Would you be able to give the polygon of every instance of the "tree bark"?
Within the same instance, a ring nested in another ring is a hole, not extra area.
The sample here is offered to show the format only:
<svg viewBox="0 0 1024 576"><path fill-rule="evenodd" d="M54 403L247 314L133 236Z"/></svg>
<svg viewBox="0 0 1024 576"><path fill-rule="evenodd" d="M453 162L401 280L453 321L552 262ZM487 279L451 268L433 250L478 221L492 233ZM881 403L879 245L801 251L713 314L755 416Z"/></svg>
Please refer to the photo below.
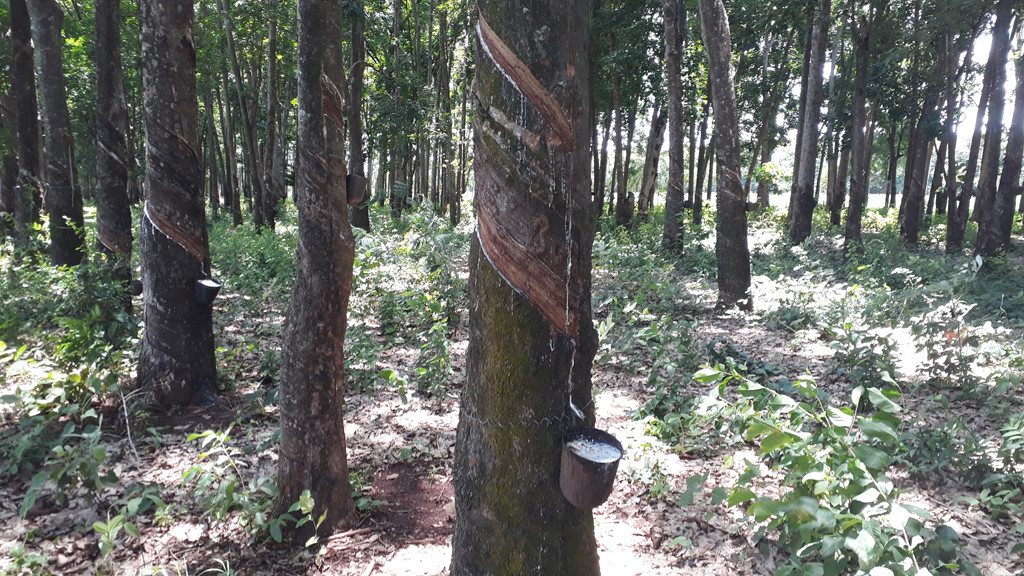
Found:
<svg viewBox="0 0 1024 576"><path fill-rule="evenodd" d="M204 96L204 106L206 114L207 128L207 159L209 203L215 218L219 216L220 200L219 185L222 172L219 168L219 145L213 108L213 98L208 91Z"/></svg>
<svg viewBox="0 0 1024 576"><path fill-rule="evenodd" d="M235 143L230 103L228 99L229 90L226 67L221 67L221 81L223 88L223 98L220 97L221 89L217 89L220 105L220 114L223 138L224 162L224 193L225 205L230 207L233 227L242 225L241 204L241 187L238 181L238 176Z"/></svg>
<svg viewBox="0 0 1024 576"><path fill-rule="evenodd" d="M1015 104L998 188L994 194L981 197L987 204L979 224L976 253L985 257L1001 254L1009 248L1014 214L1014 198L1021 191L1019 183L1022 169L1022 153L1024 153L1024 56L1019 56L1015 64L1016 76ZM1000 86L993 94L993 98L1003 98ZM1001 128L1000 122L992 128Z"/></svg>
<svg viewBox="0 0 1024 576"><path fill-rule="evenodd" d="M702 36L707 51L709 67L709 82L714 107L717 168L717 190L716 257L718 266L719 306L726 307L736 306L745 310L752 309L750 258L747 237L746 198L740 174L741 166L738 119L731 63L731 38L727 14L722 0L699 0L699 8Z"/></svg>
<svg viewBox="0 0 1024 576"><path fill-rule="evenodd" d="M583 408L588 425L594 423L590 375L597 342L590 309L591 250L594 237L594 207L590 201L589 162L590 137L588 39L589 7L585 0L561 4L533 1L523 12L506 10L503 1L479 1L478 39L474 121L476 197L478 233L470 254L470 347L467 353L467 383L462 396L454 469L457 520L453 536L452 576L496 575L591 576L599 574L592 512L574 508L560 493L558 478L562 432L579 421L571 417L570 403ZM518 133L524 138L525 156L520 156ZM532 249L520 249L524 240Z"/></svg>
<svg viewBox="0 0 1024 576"><path fill-rule="evenodd" d="M39 84L40 101L44 135L46 165L44 195L49 221L51 262L57 266L65 265L74 266L81 262L85 254L85 236L82 194L78 186L74 154L75 150L64 78L62 51L64 43L62 33L64 14L56 0L32 0L28 4Z"/></svg>
<svg viewBox="0 0 1024 576"><path fill-rule="evenodd" d="M831 0L822 0L815 15L811 36L806 96L801 102L802 124L799 167L794 176L793 194L797 197L792 203L793 209L789 234L791 243L798 244L810 237L815 202L814 193L815 169L818 150L818 126L822 98L824 65L831 7Z"/></svg>
<svg viewBox="0 0 1024 576"><path fill-rule="evenodd" d="M349 482L343 414L344 400L344 347L349 299L352 287L355 242L350 224L346 200L345 134L341 88L345 86L345 62L339 39L342 35L342 0L300 0L298 5L299 21L299 126L297 151L302 169L297 175L299 241L296 253L297 273L283 335L280 393L281 440L279 451L278 495L274 513L283 513L308 489L315 502L314 518L326 513L325 524L330 530L353 522L356 515Z"/></svg>
<svg viewBox="0 0 1024 576"><path fill-rule="evenodd" d="M650 131L648 137L641 186L638 201L638 212L641 219L646 222L657 186L658 167L662 149L666 124L668 119L663 107L660 102L655 102L653 107Z"/></svg>
<svg viewBox="0 0 1024 576"><path fill-rule="evenodd" d="M666 194L665 218L662 242L664 248L678 251L681 247L684 230L682 224L684 196L685 192L684 171L684 122L682 104L681 60L683 37L683 14L686 6L679 0L663 0L665 35L665 58L667 90L669 157L669 167Z"/></svg>
<svg viewBox="0 0 1024 576"><path fill-rule="evenodd" d="M96 230L101 250L106 250L116 258L115 277L126 284L131 280L132 225L128 194L127 150L126 137L128 119L123 90L120 36L120 0L95 0L96 39L95 52L97 83L97 157ZM130 298L125 298L125 303L130 310Z"/></svg>
<svg viewBox="0 0 1024 576"><path fill-rule="evenodd" d="M266 129L262 175L263 207L265 222L268 228L274 229L278 211L278 204L285 194L283 182L277 180L274 168L275 159L279 157L280 145L277 129L280 112L280 104L278 92L279 81L277 67L277 38L278 32L277 13L280 0L268 0L267 8L269 13L268 34L268 48L266 74L266 98L264 107Z"/></svg>
<svg viewBox="0 0 1024 576"><path fill-rule="evenodd" d="M358 13L352 16L351 39L351 75L349 79L351 99L348 105L350 173L359 176L366 176L364 172L365 159L362 141L363 135L362 112L363 88L366 53L365 48L365 17L362 0L355 4ZM372 187L367 185L367 197L358 205L351 207L351 217L352 225L369 232L371 228L369 213L369 198L373 193Z"/></svg>
<svg viewBox="0 0 1024 576"><path fill-rule="evenodd" d="M212 402L216 383L211 306L198 303L195 293L195 283L210 276L210 261L201 173L198 157L198 109L193 31L194 10L192 0L144 0L139 4L146 131L146 186L148 197L143 210L140 244L145 315L145 331L137 374L141 386L150 392L157 407L167 407L178 404Z"/></svg>
<svg viewBox="0 0 1024 576"><path fill-rule="evenodd" d="M933 141L929 133L929 126L938 124L938 111L939 99L936 93L926 96L911 145L917 148L912 151L908 149L906 175L909 180L902 199L899 217L900 235L903 242L913 245L917 244L924 204L926 183Z"/></svg>
<svg viewBox="0 0 1024 576"><path fill-rule="evenodd" d="M26 243L31 226L39 221L41 202L40 162L38 108L34 67L34 52L31 35L31 20L24 0L9 0L11 24L10 36L12 48L11 66L12 92L15 109L17 142L18 176L15 188L14 211L16 230L16 241L22 245Z"/></svg>

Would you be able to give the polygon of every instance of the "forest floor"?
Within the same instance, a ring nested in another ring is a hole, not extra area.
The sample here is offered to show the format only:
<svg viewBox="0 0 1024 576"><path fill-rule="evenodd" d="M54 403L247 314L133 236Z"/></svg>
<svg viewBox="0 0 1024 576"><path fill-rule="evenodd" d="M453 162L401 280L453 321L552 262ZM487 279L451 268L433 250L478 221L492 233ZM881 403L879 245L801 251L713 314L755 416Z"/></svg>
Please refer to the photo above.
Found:
<svg viewBox="0 0 1024 576"><path fill-rule="evenodd" d="M448 387L425 394L389 385L350 386L346 415L348 457L361 514L359 524L300 551L273 543L264 532L254 536L235 507L215 500L233 470L252 494L276 474L276 449L250 449L274 445L277 424L273 379L266 374L266 352L278 349L283 310L279 302L268 301L243 309L234 306L242 296L228 292L218 301L218 345L231 355L221 367L224 376L237 383L217 405L124 419L123 396L100 407L104 461L118 476L117 484L63 502L44 492L22 518L18 511L33 479L30 472L0 478L0 571L4 574L230 574L447 575L454 522L452 465L467 343L466 311L447 333L452 371ZM593 367L597 426L614 434L625 447L612 496L593 512L603 575L770 575L790 554L757 533L760 526L739 507L730 507L712 495L716 488L734 486L745 462L758 460L757 443L743 442L725 449L664 443L652 430L650 418L639 417L652 394L644 368L655 363L652 353L639 346L621 353L607 348ZM808 374L835 396L849 396L849 383L828 369L836 351L822 332L812 327L795 331L770 325L763 314L720 313L714 309L714 284L703 277L679 277L690 295L685 305L692 322L690 347L700 364L715 362L704 350L724 337L741 353L779 369L791 379ZM963 552L985 576L1024 574L1024 560L1012 551L1021 536L1010 531L1023 520L1018 510L997 519L960 498L976 493L959 476L939 469L927 475L897 469L892 479L902 493L899 500L921 509L960 534ZM962 402L939 406L929 388L907 388L901 402L925 428L954 414L973 425L978 436L993 436L1000 425L980 403ZM95 523L111 528L111 515L148 486L159 486L160 505L157 514L140 514L133 519L139 538L116 532L106 539ZM412 344L380 347L372 366L414 375L419 351ZM893 329L894 355L906 380L920 379L925 359L910 337ZM2 395L32 378L32 365L10 366ZM707 394L709 385L679 376L676 394L695 397ZM352 320L379 343L389 339L370 314ZM781 474L762 465L764 490ZM612 280L596 273L595 290ZM1010 411L1021 413L1020 394Z"/></svg>

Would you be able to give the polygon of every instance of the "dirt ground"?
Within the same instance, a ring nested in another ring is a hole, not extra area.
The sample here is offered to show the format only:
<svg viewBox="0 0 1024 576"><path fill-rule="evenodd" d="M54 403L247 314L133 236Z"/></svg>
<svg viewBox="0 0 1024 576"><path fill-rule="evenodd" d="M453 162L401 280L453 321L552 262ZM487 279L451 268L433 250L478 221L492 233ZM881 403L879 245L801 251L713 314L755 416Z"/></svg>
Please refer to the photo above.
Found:
<svg viewBox="0 0 1024 576"><path fill-rule="evenodd" d="M162 484L161 498L172 505L169 517L141 516L137 522L141 538L121 536L111 556L101 556L94 521L107 521L105 509L120 495L108 489L92 507L79 498L62 507L49 497L41 498L23 520L17 514L32 475L6 479L0 487L0 567L12 574L31 554L42 554L38 574L275 574L382 575L447 575L454 510L451 470L458 413L458 394L464 380L465 328L453 333L454 387L449 394L429 400L412 396L405 404L394 390L383 385L370 392L351 391L346 412L349 462L371 504L358 526L327 538L319 553L304 553L255 539L233 517L221 522L202 517L194 485L182 482L184 473L198 462L199 443L185 441L190 434L225 429L243 412L249 415L232 431L239 445L251 445L270 437L277 426L274 411L252 412L243 398L253 390L237 390L218 405L149 419L144 425L155 430L128 444L123 421L110 426L103 439L121 484ZM729 484L738 474L727 462L756 458L755 447L741 447L738 452L699 459L687 451L674 450L645 432L645 424L632 416L650 394L641 377L599 363L594 369L598 426L613 433L626 447L612 497L594 512L603 575L769 575L782 560L771 544L752 540L755 528L738 510L711 503L711 489ZM964 489L952 479L939 475L928 479L895 478L906 492L905 499L955 528L967 544L967 554L987 576L1024 574L1024 561L1009 552L1017 540L1008 533L1014 524L1001 524L958 500ZM795 346L792 333L768 330L740 316L717 316L708 310L697 325L695 346L725 334L748 355L768 361L794 375L808 371L821 377L825 360L832 352L823 342L805 338ZM275 475L276 457L271 450L259 455L236 455L244 479ZM689 507L675 505L688 477L707 473L708 482ZM664 478L671 489L665 497L651 498L650 487L655 478ZM408 361L398 356L381 360L384 364ZM693 394L706 392L691 381ZM24 542L25 554L15 551Z"/></svg>

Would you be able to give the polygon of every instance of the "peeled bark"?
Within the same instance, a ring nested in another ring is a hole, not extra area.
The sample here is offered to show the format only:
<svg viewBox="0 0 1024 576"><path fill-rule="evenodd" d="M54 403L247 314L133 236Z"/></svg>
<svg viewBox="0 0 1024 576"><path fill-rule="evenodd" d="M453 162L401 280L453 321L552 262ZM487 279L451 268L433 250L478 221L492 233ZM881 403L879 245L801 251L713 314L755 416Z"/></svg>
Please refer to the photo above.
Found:
<svg viewBox="0 0 1024 576"><path fill-rule="evenodd" d="M588 89L588 2L576 0L566 5L534 1L524 11L509 12L502 1L478 2L478 54L474 102L475 175L478 233L470 254L470 347L467 353L467 383L462 395L455 460L456 525L452 543L452 576L496 575L591 576L599 574L592 512L574 508L560 493L558 478L562 432L577 423L569 409L571 401L587 412L586 423L594 423L590 373L597 342L590 309L591 252L594 235L594 207L590 201L589 147L591 134Z"/></svg>
<svg viewBox="0 0 1024 576"><path fill-rule="evenodd" d="M747 239L746 196L740 174L741 166L738 117L731 65L731 38L727 14L722 0L699 0L699 8L702 35L708 56L710 84L714 110L717 168L717 192L716 255L718 270L719 306L726 307L736 306L745 310L752 309L750 256Z"/></svg>
<svg viewBox="0 0 1024 576"><path fill-rule="evenodd" d="M34 61L29 14L24 0L9 0L11 24L10 36L12 48L11 66L12 94L15 108L17 141L18 175L14 193L14 214L16 225L16 237L18 242L24 244L27 239L31 225L38 222L41 207L40 156L39 143L40 139Z"/></svg>
<svg viewBox="0 0 1024 576"><path fill-rule="evenodd" d="M131 215L128 193L127 148L126 138L128 118L123 89L120 38L120 0L95 0L96 39L95 53L97 81L97 160L96 223L97 235L101 248L114 255L118 264L115 269L118 279L128 283L131 273L130 264L133 240Z"/></svg>
<svg viewBox="0 0 1024 576"><path fill-rule="evenodd" d="M46 166L44 195L49 221L51 262L57 266L65 265L74 266L81 262L85 254L85 236L82 194L77 181L74 155L75 149L64 79L62 51L64 43L62 33L64 14L56 0L33 0L28 3L39 83L41 114L43 121Z"/></svg>
<svg viewBox="0 0 1024 576"><path fill-rule="evenodd" d="M822 0L815 16L811 36L807 83L807 90L801 104L802 123L801 142L799 147L800 157L794 179L793 193L796 197L792 204L793 209L789 234L791 243L798 244L810 237L814 207L816 203L814 196L815 168L818 151L818 124L823 93L822 87L825 57L831 6L831 0Z"/></svg>
<svg viewBox="0 0 1024 576"><path fill-rule="evenodd" d="M665 55L668 107L669 167L666 194L665 219L662 243L665 248L677 250L681 247L683 236L682 218L685 189L684 174L684 150L683 137L684 123L682 103L681 57L685 22L684 18L685 6L680 0L663 0L663 4L666 48Z"/></svg>
<svg viewBox="0 0 1024 576"><path fill-rule="evenodd" d="M138 370L139 385L150 393L155 404L160 407L191 403L212 402L216 383L211 306L198 303L195 293L195 282L210 276L210 261L200 163L196 154L199 146L195 59L193 39L193 4L191 0L146 0L139 3L146 130L146 186L148 197L143 212L140 238L145 328Z"/></svg>

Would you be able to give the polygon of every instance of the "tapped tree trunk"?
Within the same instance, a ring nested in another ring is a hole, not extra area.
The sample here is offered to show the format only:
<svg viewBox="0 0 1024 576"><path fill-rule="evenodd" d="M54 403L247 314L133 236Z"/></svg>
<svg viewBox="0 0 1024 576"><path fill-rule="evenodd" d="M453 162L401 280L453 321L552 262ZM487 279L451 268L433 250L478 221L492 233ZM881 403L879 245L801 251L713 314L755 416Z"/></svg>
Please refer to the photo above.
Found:
<svg viewBox="0 0 1024 576"><path fill-rule="evenodd" d="M10 36L12 48L11 66L12 94L16 111L18 174L14 192L14 211L17 243L24 244L27 240L30 226L39 221L41 201L39 130L34 62L34 53L32 45L30 17L24 0L9 0L11 25Z"/></svg>
<svg viewBox="0 0 1024 576"><path fill-rule="evenodd" d="M62 33L64 14L56 0L33 0L28 3L39 83L40 100L44 131L46 169L45 174L45 202L49 218L51 262L57 266L63 265L74 266L81 262L85 254L85 235L82 195L76 181L75 150L65 86L62 59L63 40Z"/></svg>
<svg viewBox="0 0 1024 576"><path fill-rule="evenodd" d="M590 201L589 158L590 137L588 40L589 4L586 0L555 4L533 0L523 12L506 10L504 1L478 1L478 39L474 121L476 196L478 233L470 254L470 347L467 353L467 383L462 395L454 471L457 519L452 544L451 576L495 575L596 576L599 572L592 513L572 506L560 493L558 471L564 430L577 423L569 405L573 404L586 411L585 423L594 423L590 375L597 342L591 314L590 281L595 209ZM516 133L524 135L526 163L519 161ZM521 106L532 112L520 116Z"/></svg>
<svg viewBox="0 0 1024 576"><path fill-rule="evenodd" d="M652 203L657 184L658 169L664 138L665 129L668 117L660 102L655 102L653 108L650 132L648 137L641 186L638 201L638 212L641 219L646 222ZM703 141L701 145L703 151Z"/></svg>
<svg viewBox="0 0 1024 576"><path fill-rule="evenodd" d="M747 311L752 308L750 258L747 237L746 196L740 175L741 165L737 108L731 65L731 38L727 14L722 0L698 0L702 35L706 47L709 65L709 79L714 109L717 167L717 183L716 256L718 267L719 305L725 307L737 306Z"/></svg>
<svg viewBox="0 0 1024 576"><path fill-rule="evenodd" d="M154 402L161 407L190 403L212 402L216 383L211 306L197 301L194 284L210 275L210 260L202 185L203 177L196 154L199 142L193 33L193 0L144 0L139 4L146 130L146 186L148 197L143 210L140 241L145 322L145 331L137 374L141 386L152 394Z"/></svg>
<svg viewBox="0 0 1024 576"><path fill-rule="evenodd" d="M120 40L120 0L95 0L96 39L95 53L97 82L97 174L98 186L96 196L97 213L96 220L97 235L101 248L114 255L117 261L115 271L117 279L127 284L131 276L132 226L128 194L127 150L126 137L128 118L123 91ZM130 297L124 300L130 310Z"/></svg>
<svg viewBox="0 0 1024 576"><path fill-rule="evenodd" d="M283 335L280 394L281 440L279 450L278 495L274 514L284 513L308 489L315 503L314 518L326 513L325 524L329 530L351 523L355 516L348 471L343 414L344 398L344 349L348 304L353 282L354 242L346 200L345 132L341 88L345 86L345 63L339 40L342 35L342 0L299 0L299 105L297 197L299 220L299 241L296 253L297 272Z"/></svg>
<svg viewBox="0 0 1024 576"><path fill-rule="evenodd" d="M667 92L669 155L669 168L666 194L665 217L662 246L672 250L678 250L681 246L683 235L682 218L685 189L684 184L684 161L681 58L685 22L684 17L685 5L679 0L663 0L663 5L666 49L665 57Z"/></svg>
<svg viewBox="0 0 1024 576"><path fill-rule="evenodd" d="M822 87L825 56L831 8L831 0L821 0L819 8L814 17L814 23L811 31L810 56L808 67L807 90L801 102L802 130L800 134L801 142L798 148L800 156L794 178L793 194L795 198L791 205L793 209L789 234L791 243L798 244L810 237L815 203L814 191L816 158L818 153L818 125L822 96Z"/></svg>

